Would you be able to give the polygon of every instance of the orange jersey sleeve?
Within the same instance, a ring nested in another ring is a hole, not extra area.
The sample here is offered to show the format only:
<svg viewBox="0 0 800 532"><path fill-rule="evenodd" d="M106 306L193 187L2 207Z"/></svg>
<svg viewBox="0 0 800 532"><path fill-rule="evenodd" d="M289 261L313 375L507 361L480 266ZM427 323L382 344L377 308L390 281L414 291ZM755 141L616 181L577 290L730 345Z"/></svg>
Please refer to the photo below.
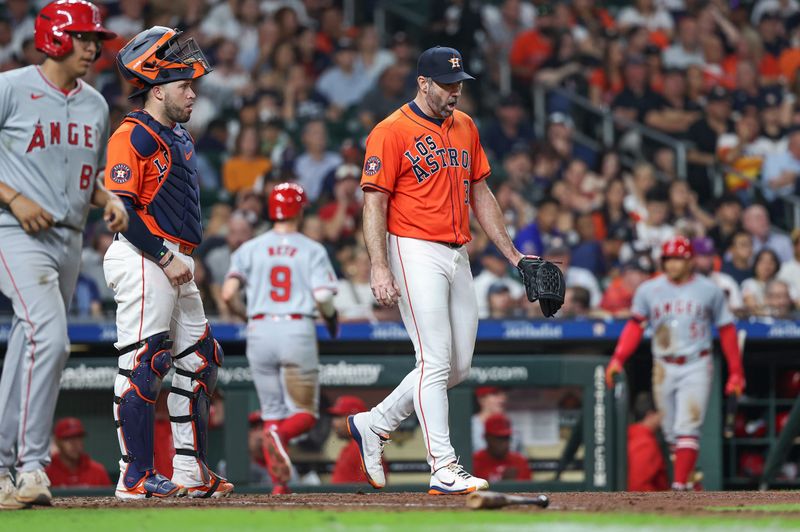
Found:
<svg viewBox="0 0 800 532"><path fill-rule="evenodd" d="M133 142L131 137L137 124L130 122L124 122L108 140L107 161L104 177L105 185L108 190L117 194L131 197L137 206L147 205L154 195L158 188L159 182L168 169L168 160L153 137L154 148L151 153L142 155L134 145L141 145L141 142Z"/></svg>
<svg viewBox="0 0 800 532"><path fill-rule="evenodd" d="M376 126L368 138L361 185L364 190L378 190L389 195L387 218L387 230L394 235L450 243L464 244L471 239L469 227L469 209L472 184L489 176L490 168L475 125L467 115L459 111L443 121L437 121L425 116L413 103L403 106Z"/></svg>

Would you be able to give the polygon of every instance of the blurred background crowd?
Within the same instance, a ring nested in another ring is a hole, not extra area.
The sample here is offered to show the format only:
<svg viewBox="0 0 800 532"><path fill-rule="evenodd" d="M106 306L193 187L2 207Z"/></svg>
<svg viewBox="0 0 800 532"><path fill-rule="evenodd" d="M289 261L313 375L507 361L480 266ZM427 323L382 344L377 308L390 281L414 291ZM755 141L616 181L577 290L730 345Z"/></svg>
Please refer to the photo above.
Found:
<svg viewBox="0 0 800 532"><path fill-rule="evenodd" d="M660 243L679 232L693 239L697 269L721 284L736 315L797 319L800 300L800 201L800 81L800 3L796 0L644 0L609 2L594 0L539 1L405 0L387 3L376 0L110 0L101 2L107 27L120 35L107 43L88 80L108 99L113 129L130 108L127 90L113 64L115 53L138 31L155 24L179 28L199 41L215 70L196 85L199 96L188 127L195 138L201 167L206 239L196 255L196 275L209 314L234 321L219 294L232 252L251 237L269 228L264 201L274 183L293 179L303 185L311 201L301 230L328 248L340 279L336 303L343 321L398 320L397 311L377 308L369 287L369 260L362 242L360 177L366 136L374 125L414 96L417 53L434 44L458 47L476 81L465 84L459 107L475 120L492 167L490 183L506 216L508 229L521 251L560 261L568 283L567 300L558 317L627 317L634 289L659 270ZM538 317L538 305L527 305L516 273L475 225L469 248L481 318ZM102 258L113 237L93 222L87 231L82 272L71 313L99 319L114 310L113 295L103 281ZM33 16L46 0L5 0L0 7L0 71L42 61L33 44Z"/></svg>

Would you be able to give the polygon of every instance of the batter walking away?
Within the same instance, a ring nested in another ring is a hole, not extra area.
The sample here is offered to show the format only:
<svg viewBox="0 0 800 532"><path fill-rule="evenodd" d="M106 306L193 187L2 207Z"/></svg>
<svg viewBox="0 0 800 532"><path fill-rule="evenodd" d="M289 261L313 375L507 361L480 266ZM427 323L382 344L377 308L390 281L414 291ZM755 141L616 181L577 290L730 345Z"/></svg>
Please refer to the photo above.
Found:
<svg viewBox="0 0 800 532"><path fill-rule="evenodd" d="M192 138L180 124L189 120L195 99L191 81L210 72L206 58L193 39L179 40L180 32L159 25L137 34L117 55L117 67L134 89L130 97L143 97L145 108L129 113L109 140L105 178L108 188L122 198L130 216L130 229L117 233L104 258L105 279L116 296L119 368L114 387L114 413L122 457L115 495L120 499L137 499L183 495L194 497L220 497L228 495L234 486L211 471L207 466L209 407L224 354L206 320L199 291L193 279L193 253L202 238L197 162ZM174 363L176 370L167 400L175 449L172 480L161 475L153 468L155 405L163 376Z"/></svg>
<svg viewBox="0 0 800 532"><path fill-rule="evenodd" d="M68 357L67 310L75 289L80 265L83 232L90 204L103 208L106 225L113 231L125 231L129 219L122 203L97 180L105 165L109 120L108 106L101 94L81 80L101 53L101 41L116 36L102 26L99 8L84 0L62 0L46 5L35 19L34 45L47 56L41 65L24 67L0 74L0 265L0 291L12 301L14 314L0 382L0 508L19 508L29 504L51 504L50 482L43 468L50 463L49 444L61 373ZM12 466L17 471L16 487L11 474Z"/></svg>
<svg viewBox="0 0 800 532"><path fill-rule="evenodd" d="M507 233L502 214L485 180L491 172L475 125L468 115L456 110L464 80L474 79L464 71L462 55L454 48L434 47L422 53L417 64L417 96L377 125L368 137L361 186L365 193L364 234L371 261L371 286L376 299L385 306L397 304L416 352L416 367L386 399L368 412L348 417L348 428L360 448L362 464L369 481L376 489L384 486L385 478L381 460L383 447L392 431L415 410L420 422L431 472L429 494L461 494L488 488L488 481L470 475L458 462L449 435L447 390L469 376L478 322L472 275L465 245L470 240L469 205L491 240L513 266L524 257L513 245Z"/></svg>
<svg viewBox="0 0 800 532"><path fill-rule="evenodd" d="M292 465L286 449L289 441L311 429L318 419L319 364L314 317L317 308L326 322L331 337L336 337L338 326L337 314L332 302L336 291L336 276L324 247L299 232L303 208L308 203L301 185L283 182L273 189L269 198L269 214L274 223L273 229L245 243L233 254L230 268L222 290L222 297L237 313L248 320L246 353L260 402L265 434L265 456L273 483L273 494L288 494ZM246 287L247 309L242 309L238 297L239 289Z"/></svg>
<svg viewBox="0 0 800 532"><path fill-rule="evenodd" d="M634 353L642 338L644 325L648 323L653 332L651 345L653 356L653 394L657 407L663 415L661 426L665 437L674 452L674 474L672 490L681 491L693 488L689 480L699 452L699 438L707 406L713 374L712 339L712 325L718 328L721 347L728 365L728 378L725 388L725 394L740 396L746 386L734 320L723 293L713 282L704 276L692 273L692 246L687 238L680 236L663 243L661 254L664 274L639 286L634 295L631 318L625 326L606 372L607 386L613 387L614 376L621 371L626 360Z"/></svg>

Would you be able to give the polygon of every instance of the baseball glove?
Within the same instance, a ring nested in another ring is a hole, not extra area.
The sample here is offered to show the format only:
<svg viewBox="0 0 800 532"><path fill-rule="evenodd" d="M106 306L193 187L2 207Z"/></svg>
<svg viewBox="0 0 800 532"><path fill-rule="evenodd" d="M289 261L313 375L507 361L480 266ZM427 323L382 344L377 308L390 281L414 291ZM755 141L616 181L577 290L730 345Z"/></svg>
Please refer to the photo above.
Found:
<svg viewBox="0 0 800 532"><path fill-rule="evenodd" d="M538 300L544 317L553 317L564 303L565 289L565 279L560 269L554 264L537 257L523 257L517 265L523 281L529 301L534 302Z"/></svg>

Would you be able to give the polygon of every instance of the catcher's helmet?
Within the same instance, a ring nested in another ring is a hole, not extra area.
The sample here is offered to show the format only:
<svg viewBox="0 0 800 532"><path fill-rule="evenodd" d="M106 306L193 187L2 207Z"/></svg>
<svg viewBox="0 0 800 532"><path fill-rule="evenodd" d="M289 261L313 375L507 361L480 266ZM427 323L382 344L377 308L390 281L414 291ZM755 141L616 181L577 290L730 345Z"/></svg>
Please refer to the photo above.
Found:
<svg viewBox="0 0 800 532"><path fill-rule="evenodd" d="M162 26L155 26L138 34L121 49L116 58L117 66L126 81L136 87L130 98L143 94L153 86L181 80L195 79L212 71L204 54L192 37L180 43L178 39L182 32Z"/></svg>
<svg viewBox="0 0 800 532"><path fill-rule="evenodd" d="M273 188L269 198L269 215L272 220L277 221L290 219L298 215L307 203L307 198L303 189L299 184L293 183L281 183Z"/></svg>
<svg viewBox="0 0 800 532"><path fill-rule="evenodd" d="M676 236L663 243L661 257L662 259L671 258L676 258L691 259L693 255L693 251L691 243L688 239L682 236Z"/></svg>
<svg viewBox="0 0 800 532"><path fill-rule="evenodd" d="M57 58L63 57L70 53L74 46L72 37L69 33L95 33L103 40L113 39L117 35L102 26L100 10L94 4L84 0L58 0L45 5L36 17L34 28L34 42L36 49L50 57ZM100 55L99 47L95 59Z"/></svg>

